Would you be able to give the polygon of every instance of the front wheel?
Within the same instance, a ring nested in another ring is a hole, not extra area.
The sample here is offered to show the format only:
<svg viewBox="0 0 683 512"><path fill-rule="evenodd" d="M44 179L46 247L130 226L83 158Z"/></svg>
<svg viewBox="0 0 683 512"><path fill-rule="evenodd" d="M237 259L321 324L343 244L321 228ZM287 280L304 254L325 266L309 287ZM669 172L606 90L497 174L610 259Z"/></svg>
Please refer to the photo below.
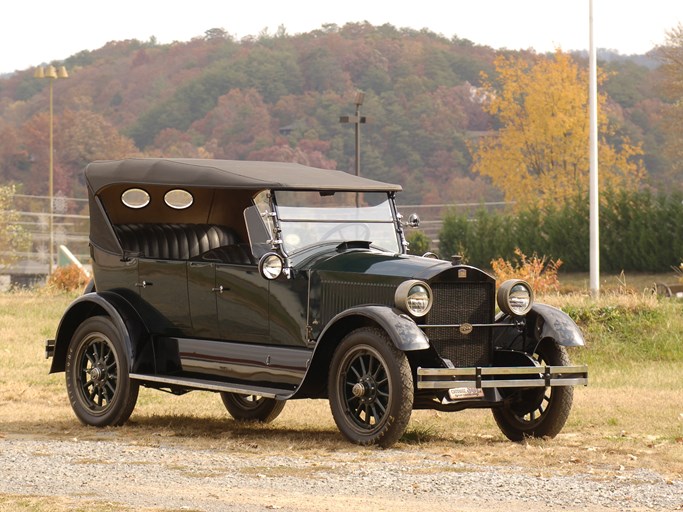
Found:
<svg viewBox="0 0 683 512"><path fill-rule="evenodd" d="M112 425L119 426L126 422L135 407L140 385L130 379L128 361L123 341L109 317L95 316L84 321L75 332L68 346L65 369L67 393L74 413L82 423L99 427Z"/></svg>
<svg viewBox="0 0 683 512"><path fill-rule="evenodd" d="M378 444L383 447L388 447L398 441L405 431L411 415L414 395L412 372L405 354L396 348L383 330L375 328L360 328L347 335L336 349L330 367L328 385L331 410L337 426L346 438L359 445L367 445Z"/></svg>
<svg viewBox="0 0 683 512"><path fill-rule="evenodd" d="M512 390L508 402L503 406L492 411L495 420L503 434L513 441L521 441L527 437L546 437L553 438L561 431L567 419L572 406L574 388L570 386L562 387L544 387ZM546 340L539 345L534 356L540 366L567 366L571 364L565 348L550 340Z"/></svg>
<svg viewBox="0 0 683 512"><path fill-rule="evenodd" d="M220 395L224 405L232 417L237 421L252 421L264 423L268 423L277 418L284 408L286 402L282 400L277 400L256 395L244 395L227 392L221 392Z"/></svg>

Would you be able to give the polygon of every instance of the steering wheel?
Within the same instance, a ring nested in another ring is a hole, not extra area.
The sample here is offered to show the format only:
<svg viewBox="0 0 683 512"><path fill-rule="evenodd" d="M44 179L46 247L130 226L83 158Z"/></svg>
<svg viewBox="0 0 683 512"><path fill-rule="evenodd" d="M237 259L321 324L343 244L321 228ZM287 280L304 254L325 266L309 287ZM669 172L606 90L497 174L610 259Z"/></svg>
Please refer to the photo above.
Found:
<svg viewBox="0 0 683 512"><path fill-rule="evenodd" d="M365 240L369 241L371 232L367 224L341 224L335 226L327 231L321 236L320 240L323 241L331 238L333 234L339 233L340 237L345 240ZM356 234L350 237L344 237L342 234L343 230L354 229ZM360 236L357 235L360 231Z"/></svg>

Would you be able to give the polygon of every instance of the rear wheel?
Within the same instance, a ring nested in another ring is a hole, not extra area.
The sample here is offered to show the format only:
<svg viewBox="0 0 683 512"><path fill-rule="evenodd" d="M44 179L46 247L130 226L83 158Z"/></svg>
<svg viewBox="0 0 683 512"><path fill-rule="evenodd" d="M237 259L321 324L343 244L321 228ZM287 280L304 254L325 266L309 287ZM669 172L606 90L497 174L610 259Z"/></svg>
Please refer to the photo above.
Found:
<svg viewBox="0 0 683 512"><path fill-rule="evenodd" d="M277 400L256 395L244 395L226 392L221 392L220 394L224 405L232 417L238 421L253 421L257 422L268 423L277 418L284 408L286 402L282 400Z"/></svg>
<svg viewBox="0 0 683 512"><path fill-rule="evenodd" d="M122 425L130 416L135 406L139 390L139 384L129 378L128 360L123 342L118 331L108 317L96 316L84 321L75 332L68 347L65 369L67 393L74 412L82 423L94 426Z"/></svg>
<svg viewBox="0 0 683 512"><path fill-rule="evenodd" d="M383 330L375 328L360 328L347 335L335 351L330 368L328 385L331 410L336 423L343 435L356 444L365 445L378 444L386 448L398 441L405 431L411 415L414 395L412 374L406 355L396 348Z"/></svg>
<svg viewBox="0 0 683 512"><path fill-rule="evenodd" d="M493 409L493 416L501 431L512 441L520 441L527 437L555 437L562 429L568 417L572 405L574 388L570 386L562 387L528 388L513 391L508 402L501 408ZM537 347L534 357L541 366L567 366L571 364L565 348L550 340L546 340Z"/></svg>

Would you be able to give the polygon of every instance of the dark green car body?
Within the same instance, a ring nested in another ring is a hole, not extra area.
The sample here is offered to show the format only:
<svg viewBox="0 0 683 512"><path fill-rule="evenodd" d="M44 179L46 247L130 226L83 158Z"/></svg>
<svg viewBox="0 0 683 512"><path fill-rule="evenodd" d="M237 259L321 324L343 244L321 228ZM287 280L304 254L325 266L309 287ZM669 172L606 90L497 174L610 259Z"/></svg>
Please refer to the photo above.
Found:
<svg viewBox="0 0 683 512"><path fill-rule="evenodd" d="M137 394L119 383L156 388L180 394L193 390L218 391L225 397L255 397L271 405L291 399L340 397L332 409L342 432L354 442L390 444L400 438L408 418L396 428L385 407L398 407L393 400L398 379L404 385L397 396L410 403L403 409L426 408L453 411L476 407L513 412L524 422L502 430L513 440L520 431L525 435L554 435L559 420L552 419L552 428L539 428L537 420L523 420L533 410L549 408L538 395L545 389L567 389L587 382L587 368L536 358L539 346L563 347L584 345L577 326L560 310L532 303L523 315L496 313L496 281L487 272L459 263L408 254L402 218L396 210L395 196L401 187L339 172L281 163L167 159L133 159L91 163L86 170L90 204L93 286L66 310L54 340L48 340L45 351L52 360L51 372L66 371L72 404L81 422L100 425L124 423L131 411ZM424 296L400 297L405 282L428 295L430 309L424 303ZM326 200L355 195L357 209L347 200L328 208ZM229 410L237 418L257 401ZM415 299L425 311L415 313L404 305ZM115 360L114 370L108 375L107 362ZM372 195L381 197L373 203L363 202ZM94 362L103 350L111 355ZM271 420L272 412L256 419Z"/></svg>

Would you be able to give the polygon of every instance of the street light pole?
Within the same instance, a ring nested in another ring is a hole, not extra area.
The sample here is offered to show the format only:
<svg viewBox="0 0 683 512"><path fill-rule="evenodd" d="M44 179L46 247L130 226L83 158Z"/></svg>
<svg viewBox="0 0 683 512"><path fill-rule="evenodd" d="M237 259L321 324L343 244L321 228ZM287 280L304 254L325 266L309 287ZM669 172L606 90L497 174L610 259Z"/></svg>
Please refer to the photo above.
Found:
<svg viewBox="0 0 683 512"><path fill-rule="evenodd" d="M37 67L33 77L41 79L45 78L49 79L49 210L49 268L48 275L52 275L54 260L54 229L53 225L54 209L54 169L53 134L53 84L54 80L62 78L68 78L68 74L66 69L63 65L57 69L52 65L44 67L42 66Z"/></svg>
<svg viewBox="0 0 683 512"><path fill-rule="evenodd" d="M598 120L597 113L598 107L597 84L597 62L594 35L593 0L589 0L589 133L589 254L590 286L591 297L598 299L600 292L600 269L599 224L599 178L598 155Z"/></svg>

